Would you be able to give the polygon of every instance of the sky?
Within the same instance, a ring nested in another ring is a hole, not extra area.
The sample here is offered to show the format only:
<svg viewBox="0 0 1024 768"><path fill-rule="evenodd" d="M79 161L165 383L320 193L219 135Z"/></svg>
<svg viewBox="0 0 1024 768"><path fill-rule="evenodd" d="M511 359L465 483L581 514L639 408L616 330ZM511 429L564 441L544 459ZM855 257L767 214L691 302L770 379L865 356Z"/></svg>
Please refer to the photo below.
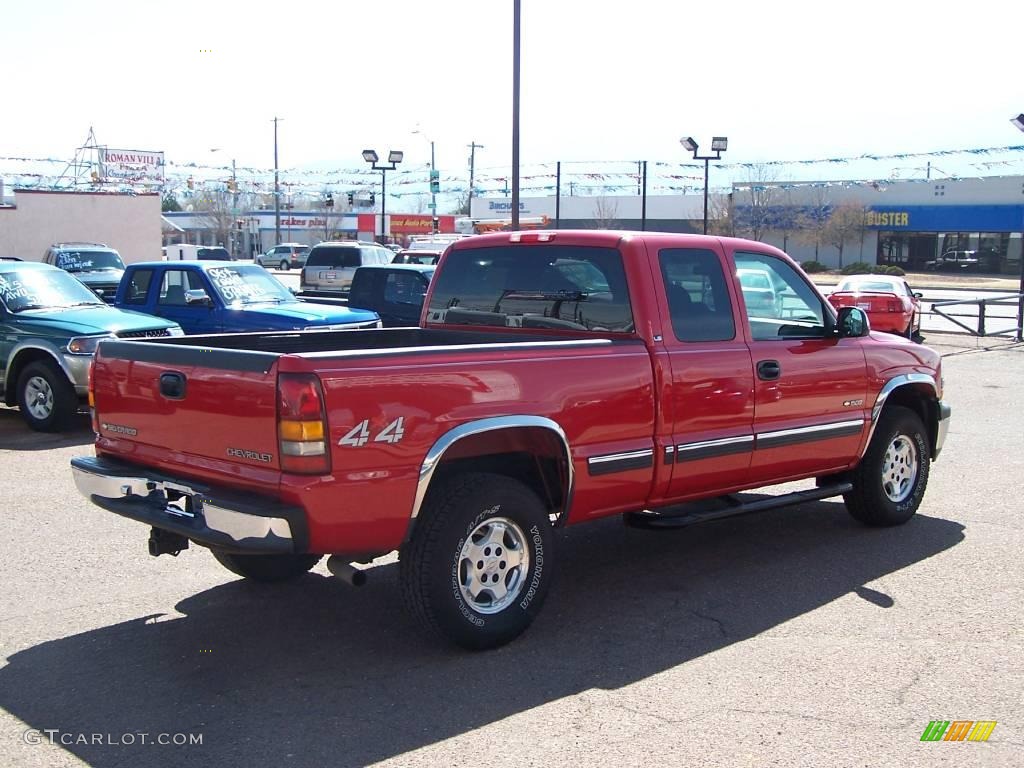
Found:
<svg viewBox="0 0 1024 768"><path fill-rule="evenodd" d="M610 189L642 159L665 187L702 184L703 166L673 166L694 161L678 142L687 135L709 148L712 136L728 136L730 147L710 173L712 189L744 180L751 172L741 164L879 155L918 155L877 161L772 166L773 181L923 177L930 160L933 177L1024 174L1024 151L927 156L934 152L1024 145L1010 118L1024 110L1024 6L1002 0L826 3L789 0L695 4L645 0L622 3L570 0L522 0L520 150L524 189L563 162L563 175L596 173ZM278 149L283 178L344 188L364 168L363 148L406 152L397 180L425 177L432 146L445 190L467 186L469 144L476 141L477 184L492 187L511 167L513 0L466 0L275 3L183 0L152 4L109 0L0 1L1 62L0 177L19 169L11 158L71 158L92 127L99 143L118 148L163 151L176 184L191 172L187 164L273 168L273 117L279 117ZM332 182L325 170L351 170Z"/></svg>

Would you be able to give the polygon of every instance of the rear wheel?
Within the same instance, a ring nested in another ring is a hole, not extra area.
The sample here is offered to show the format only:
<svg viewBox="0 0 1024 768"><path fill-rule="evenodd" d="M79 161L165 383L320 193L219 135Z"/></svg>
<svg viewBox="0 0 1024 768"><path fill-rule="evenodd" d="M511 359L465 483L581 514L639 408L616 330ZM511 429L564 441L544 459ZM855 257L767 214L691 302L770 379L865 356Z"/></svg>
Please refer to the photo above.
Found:
<svg viewBox="0 0 1024 768"><path fill-rule="evenodd" d="M289 262L286 260L282 260L279 265L281 271L288 271L289 267Z"/></svg>
<svg viewBox="0 0 1024 768"><path fill-rule="evenodd" d="M19 406L23 417L30 427L38 431L55 432L66 428L77 411L78 399L72 384L54 361L47 359L29 363L21 373L18 379L18 394Z"/></svg>
<svg viewBox="0 0 1024 768"><path fill-rule="evenodd" d="M853 517L866 525L880 527L897 525L907 522L917 511L926 489L930 468L930 441L921 419L913 410L900 406L889 406L883 411L868 449L860 463L851 473L853 489L843 497L848 510Z"/></svg>
<svg viewBox="0 0 1024 768"><path fill-rule="evenodd" d="M430 491L412 539L401 552L400 577L405 604L428 630L462 647L475 650L493 648L509 642L524 631L539 612L553 577L553 535L544 505L532 491L518 481L501 475L473 473L454 477Z"/></svg>
<svg viewBox="0 0 1024 768"><path fill-rule="evenodd" d="M318 563L322 556L310 554L293 555L289 554L239 554L229 553L218 550L211 550L215 559L230 572L250 580L263 583L277 583L294 579L309 571Z"/></svg>

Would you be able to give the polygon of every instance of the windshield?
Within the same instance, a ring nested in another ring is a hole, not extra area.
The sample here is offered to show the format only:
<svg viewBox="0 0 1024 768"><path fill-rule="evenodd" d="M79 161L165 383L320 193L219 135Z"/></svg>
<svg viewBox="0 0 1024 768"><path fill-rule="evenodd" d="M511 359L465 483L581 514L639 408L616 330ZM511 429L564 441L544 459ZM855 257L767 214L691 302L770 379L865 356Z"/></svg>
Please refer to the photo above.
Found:
<svg viewBox="0 0 1024 768"><path fill-rule="evenodd" d="M633 321L621 255L615 248L548 245L531 246L504 246L451 251L445 269L438 275L429 310L429 320L442 323L512 327L560 328L600 331L632 332Z"/></svg>
<svg viewBox="0 0 1024 768"><path fill-rule="evenodd" d="M283 284L261 267L254 265L241 265L228 267L217 267L206 271L214 288L225 304L247 304L267 302L282 302L295 301L294 297Z"/></svg>
<svg viewBox="0 0 1024 768"><path fill-rule="evenodd" d="M65 271L46 269L5 270L0 273L0 299L10 312L14 313L29 309L64 308L75 306L97 305L106 306L92 291Z"/></svg>
<svg viewBox="0 0 1024 768"><path fill-rule="evenodd" d="M81 251L62 251L56 254L55 265L60 268L70 272L94 271L108 269L124 270L124 264L119 255L112 251L93 251L83 250Z"/></svg>
<svg viewBox="0 0 1024 768"><path fill-rule="evenodd" d="M841 283L837 288L837 292L897 292L895 284L881 281L846 281Z"/></svg>

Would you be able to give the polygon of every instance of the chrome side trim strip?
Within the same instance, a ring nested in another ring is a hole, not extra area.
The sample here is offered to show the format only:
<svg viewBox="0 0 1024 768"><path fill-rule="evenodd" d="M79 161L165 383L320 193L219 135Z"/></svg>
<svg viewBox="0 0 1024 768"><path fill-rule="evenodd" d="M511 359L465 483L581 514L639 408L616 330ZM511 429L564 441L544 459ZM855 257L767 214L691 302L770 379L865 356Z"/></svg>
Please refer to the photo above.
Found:
<svg viewBox="0 0 1024 768"><path fill-rule="evenodd" d="M588 471L591 476L607 474L635 469L641 469L653 466L654 449L643 449L642 450L597 456L588 458Z"/></svg>
<svg viewBox="0 0 1024 768"><path fill-rule="evenodd" d="M332 358L389 356L415 354L431 354L441 352L457 352L475 350L510 351L525 349L536 349L608 346L614 344L612 339L580 339L569 340L534 342L459 344L412 347L401 347L382 349L363 349L309 352L302 353L305 358L314 358L328 357Z"/></svg>
<svg viewBox="0 0 1024 768"><path fill-rule="evenodd" d="M756 448L770 448L817 440L831 439L839 437L856 435L861 432L865 423L863 419L850 420L790 429L756 434Z"/></svg>
<svg viewBox="0 0 1024 768"><path fill-rule="evenodd" d="M750 451L754 440L753 435L742 435L733 437L676 445L678 461L690 461Z"/></svg>
<svg viewBox="0 0 1024 768"><path fill-rule="evenodd" d="M574 488L574 470L569 443L564 431L557 422L545 417L526 415L515 415L483 419L462 424L441 435L429 450L422 462L409 525L406 533L405 542L411 537L415 522L419 514L433 475L445 452L453 445L461 439L490 431L519 428L541 428L550 430L556 434L563 446L565 463L567 468L567 485L559 522L565 518L571 505Z"/></svg>

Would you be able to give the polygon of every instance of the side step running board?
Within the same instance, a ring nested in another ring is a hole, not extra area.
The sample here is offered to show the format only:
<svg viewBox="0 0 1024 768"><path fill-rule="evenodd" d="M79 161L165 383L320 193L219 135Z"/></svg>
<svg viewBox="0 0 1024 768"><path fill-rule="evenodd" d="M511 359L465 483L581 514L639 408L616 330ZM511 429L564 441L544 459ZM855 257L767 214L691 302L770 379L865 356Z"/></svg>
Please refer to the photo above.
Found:
<svg viewBox="0 0 1024 768"><path fill-rule="evenodd" d="M815 501L842 495L852 490L852 483L845 482L826 486L744 502L732 496L709 500L713 503L718 501L718 508L708 509L709 503L699 502L671 507L662 512L633 512L624 514L624 522L631 527L650 529L672 529L686 527L693 524L775 509L811 501Z"/></svg>

